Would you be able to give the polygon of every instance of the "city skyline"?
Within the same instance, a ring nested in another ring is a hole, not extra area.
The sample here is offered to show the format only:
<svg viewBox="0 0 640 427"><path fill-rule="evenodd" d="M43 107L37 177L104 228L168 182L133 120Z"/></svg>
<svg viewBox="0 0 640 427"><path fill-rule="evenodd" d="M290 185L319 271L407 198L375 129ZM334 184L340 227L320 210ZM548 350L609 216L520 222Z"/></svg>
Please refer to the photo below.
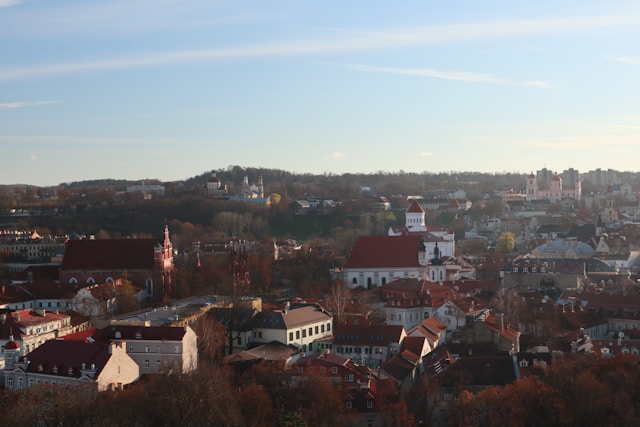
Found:
<svg viewBox="0 0 640 427"><path fill-rule="evenodd" d="M581 172L598 169L638 171L634 161L640 152L640 89L636 75L640 65L640 4L628 1L606 4L596 1L523 4L499 1L479 5L471 1L448 3L409 1L402 4L328 1L214 2L199 0L57 1L0 0L0 44L4 59L0 65L0 184L56 185L60 183L105 178L179 180L231 165L279 169L300 173L442 172L461 171L529 173L543 168L560 172L570 165Z"/></svg>

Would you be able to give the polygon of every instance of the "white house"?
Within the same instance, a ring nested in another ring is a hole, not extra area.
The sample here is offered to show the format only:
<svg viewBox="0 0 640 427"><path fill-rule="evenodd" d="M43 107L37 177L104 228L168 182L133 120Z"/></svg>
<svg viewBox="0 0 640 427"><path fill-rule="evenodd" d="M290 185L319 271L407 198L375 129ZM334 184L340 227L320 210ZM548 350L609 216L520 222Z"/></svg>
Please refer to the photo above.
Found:
<svg viewBox="0 0 640 427"><path fill-rule="evenodd" d="M304 352L314 350L314 342L332 336L332 315L318 304L295 303L282 310L266 311L260 311L254 318L253 342L269 343L275 341L288 345L293 345L300 348Z"/></svg>
<svg viewBox="0 0 640 427"><path fill-rule="evenodd" d="M4 313L0 314L0 345L4 345L10 341L16 341L20 348L20 355L24 355L35 349L47 341L72 332L71 317L66 314L54 312L47 312L42 309L34 310L26 309L17 311L10 313Z"/></svg>

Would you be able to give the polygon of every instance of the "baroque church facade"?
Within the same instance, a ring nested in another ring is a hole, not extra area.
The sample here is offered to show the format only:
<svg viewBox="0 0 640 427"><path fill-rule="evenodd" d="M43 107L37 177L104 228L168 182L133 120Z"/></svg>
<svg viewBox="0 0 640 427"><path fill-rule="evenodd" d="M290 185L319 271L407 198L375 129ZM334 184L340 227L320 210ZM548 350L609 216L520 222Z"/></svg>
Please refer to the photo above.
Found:
<svg viewBox="0 0 640 427"><path fill-rule="evenodd" d="M559 175L555 174L550 178L548 188L542 188L535 174L531 173L527 178L526 191L526 197L527 201L546 200L553 202L557 202L568 199L575 200L580 200L582 195L581 190L581 183L578 177L574 183L573 188L564 187L562 178Z"/></svg>

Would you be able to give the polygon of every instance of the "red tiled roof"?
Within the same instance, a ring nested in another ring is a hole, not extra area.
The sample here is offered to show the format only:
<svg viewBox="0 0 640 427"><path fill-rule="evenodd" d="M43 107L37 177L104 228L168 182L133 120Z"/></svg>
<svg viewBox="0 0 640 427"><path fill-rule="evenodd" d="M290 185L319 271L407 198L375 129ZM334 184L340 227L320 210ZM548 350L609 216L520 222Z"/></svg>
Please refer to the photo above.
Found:
<svg viewBox="0 0 640 427"><path fill-rule="evenodd" d="M334 338L333 345L338 345L374 346L385 347L393 343L400 343L404 333L404 327L400 325L336 325L334 331Z"/></svg>
<svg viewBox="0 0 640 427"><path fill-rule="evenodd" d="M154 246L163 243L157 239L100 239L94 240L85 239L81 240L68 240L61 267L62 270L88 269L154 269Z"/></svg>
<svg viewBox="0 0 640 427"><path fill-rule="evenodd" d="M7 338L12 335L18 337L23 336L22 330L26 331L31 328L36 327L42 324L71 317L66 314L51 312L46 312L42 315L43 310L39 312L29 309L22 310L19 310L12 313L6 313L6 317L0 328L0 338Z"/></svg>
<svg viewBox="0 0 640 427"><path fill-rule="evenodd" d="M94 364L96 373L99 373L104 367L110 358L109 346L102 344L92 344L74 341L56 340L47 341L26 356L29 362L27 370L29 372L79 378L81 375L82 364L87 370ZM69 375L69 367L73 370ZM58 369L54 373L54 367Z"/></svg>
<svg viewBox="0 0 640 427"><path fill-rule="evenodd" d="M101 335L108 339L114 339L135 340L138 335L145 340L160 340L181 341L186 333L186 327L152 326L148 326L112 325L97 331L97 338ZM120 338L117 337L119 332Z"/></svg>
<svg viewBox="0 0 640 427"><path fill-rule="evenodd" d="M417 363L422 355L422 352L425 346L426 337L422 336L408 336L403 339L401 350L403 356L414 363ZM427 343L428 346L428 340Z"/></svg>
<svg viewBox="0 0 640 427"><path fill-rule="evenodd" d="M425 211L417 201L417 200L414 199L409 207L406 211L406 213L425 213Z"/></svg>
<svg viewBox="0 0 640 427"><path fill-rule="evenodd" d="M385 362L380 366L380 370L385 373L396 381L401 382L415 370L415 364L410 362L403 357L397 355L393 357Z"/></svg>
<svg viewBox="0 0 640 427"><path fill-rule="evenodd" d="M421 244L421 237L418 235L404 235L400 236L364 236L359 238L355 245L347 262L345 263L344 268L419 268L418 253Z"/></svg>

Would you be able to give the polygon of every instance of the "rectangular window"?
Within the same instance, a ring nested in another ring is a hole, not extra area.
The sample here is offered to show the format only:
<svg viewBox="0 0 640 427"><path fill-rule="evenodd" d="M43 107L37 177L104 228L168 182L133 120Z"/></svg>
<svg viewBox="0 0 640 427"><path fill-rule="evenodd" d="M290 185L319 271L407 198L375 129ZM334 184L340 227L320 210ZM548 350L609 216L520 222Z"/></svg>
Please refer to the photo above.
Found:
<svg viewBox="0 0 640 427"><path fill-rule="evenodd" d="M145 352L149 352L150 351L150 347L149 346L145 346Z"/></svg>
<svg viewBox="0 0 640 427"><path fill-rule="evenodd" d="M144 368L149 369L150 365L150 364L149 360L145 360L144 363Z"/></svg>
<svg viewBox="0 0 640 427"><path fill-rule="evenodd" d="M331 331L331 323L327 323L327 331Z"/></svg>
<svg viewBox="0 0 640 427"><path fill-rule="evenodd" d="M306 337L306 329L303 329L302 332L302 336L303 338Z"/></svg>
<svg viewBox="0 0 640 427"><path fill-rule="evenodd" d="M371 409L372 407L373 409L373 401L370 399L368 399L367 402L367 408Z"/></svg>
<svg viewBox="0 0 640 427"><path fill-rule="evenodd" d="M290 332L289 335L289 340L292 341L293 341L293 332Z"/></svg>
<svg viewBox="0 0 640 427"><path fill-rule="evenodd" d="M308 331L309 336L312 336L313 334L313 329L314 328L310 327L309 326Z"/></svg>
<svg viewBox="0 0 640 427"><path fill-rule="evenodd" d="M132 352L134 352L134 347L133 346L129 346L129 350L130 354Z"/></svg>
<svg viewBox="0 0 640 427"><path fill-rule="evenodd" d="M321 333L324 333L325 331L325 326L323 323L321 326Z"/></svg>
<svg viewBox="0 0 640 427"><path fill-rule="evenodd" d="M160 370L161 366L161 362L162 361L158 360L156 362L156 369Z"/></svg>
<svg viewBox="0 0 640 427"><path fill-rule="evenodd" d="M316 335L319 334L319 327L317 326L315 326L315 333Z"/></svg>
<svg viewBox="0 0 640 427"><path fill-rule="evenodd" d="M296 339L300 339L300 330L297 330L296 333Z"/></svg>
<svg viewBox="0 0 640 427"><path fill-rule="evenodd" d="M174 346L174 353L179 353L179 346Z"/></svg>

